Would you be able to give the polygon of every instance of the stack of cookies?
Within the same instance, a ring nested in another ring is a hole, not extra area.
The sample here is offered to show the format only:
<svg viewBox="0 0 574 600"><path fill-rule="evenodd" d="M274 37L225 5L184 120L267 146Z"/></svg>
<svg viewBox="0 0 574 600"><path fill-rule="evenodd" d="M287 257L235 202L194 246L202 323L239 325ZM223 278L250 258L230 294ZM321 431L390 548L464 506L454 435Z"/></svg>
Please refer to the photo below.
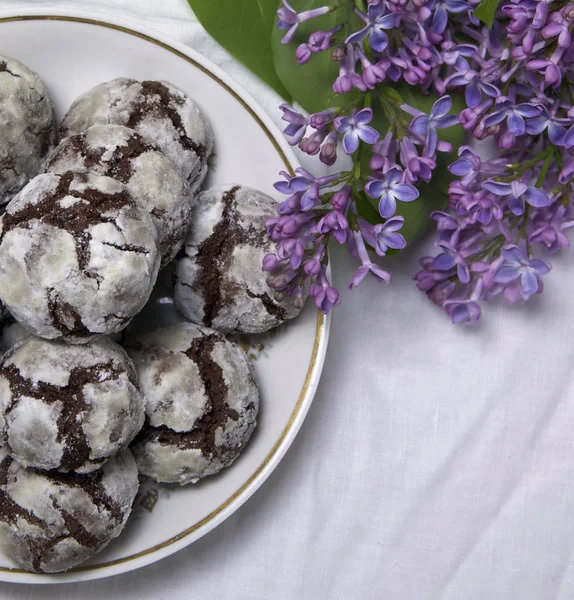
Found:
<svg viewBox="0 0 574 600"><path fill-rule="evenodd" d="M38 76L13 59L0 57L0 203L6 204L0 223L0 306L5 323L0 368L0 545L21 567L38 572L64 571L89 558L123 530L138 488L138 473L164 483L192 484L229 466L242 452L256 427L260 392L247 354L224 334L264 332L299 314L291 299L275 296L261 267L265 253L276 251L266 232L265 221L276 213L275 201L261 192L239 185L227 185L200 192L213 148L213 134L209 122L188 95L167 82L119 79L96 86L73 103L58 129L49 95ZM160 270L170 264L175 305L187 321L133 336L125 329L148 301Z"/></svg>

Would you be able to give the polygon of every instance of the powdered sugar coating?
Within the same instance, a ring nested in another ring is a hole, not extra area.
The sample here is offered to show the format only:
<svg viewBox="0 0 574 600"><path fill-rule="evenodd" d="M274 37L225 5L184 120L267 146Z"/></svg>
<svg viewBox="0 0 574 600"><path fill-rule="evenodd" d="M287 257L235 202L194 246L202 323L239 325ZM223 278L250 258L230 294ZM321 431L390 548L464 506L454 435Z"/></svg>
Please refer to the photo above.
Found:
<svg viewBox="0 0 574 600"><path fill-rule="evenodd" d="M143 306L151 293L159 268L159 255L156 244L157 232L150 216L135 203L122 184L110 178L90 173L67 173L63 175L47 174L40 175L30 182L10 204L0 220L0 297L16 319L32 332L48 339L63 338L72 342L85 342L96 334L120 331Z"/></svg>
<svg viewBox="0 0 574 600"><path fill-rule="evenodd" d="M123 183L135 201L151 215L159 233L159 246L163 266L171 262L180 249L190 225L192 208L196 198L191 192L188 184L178 168L153 144L147 142L135 131L119 125L94 125L84 132L64 139L50 156L44 167L44 172L61 173L68 171L89 171L114 178Z"/></svg>
<svg viewBox="0 0 574 600"><path fill-rule="evenodd" d="M126 349L136 366L142 391L146 398L146 424L132 447L140 472L162 482L186 484L216 473L233 462L245 447L255 427L259 406L259 394L250 360L241 348L213 330L188 323L179 323L157 329L129 343Z"/></svg>
<svg viewBox="0 0 574 600"><path fill-rule="evenodd" d="M198 188L205 177L207 170L207 161L213 149L213 135L210 124L198 107L184 92L165 81L140 81L124 78L119 78L112 81L98 85L81 96L74 102L62 121L61 130L62 137L82 132L92 125L109 123L121 125L134 129L146 140L156 144L160 149L181 171L194 190Z"/></svg>
<svg viewBox="0 0 574 600"><path fill-rule="evenodd" d="M9 456L6 449L0 449L0 543L5 553L23 568L36 572L53 573L67 570L83 562L101 550L114 538L120 534L127 520L138 489L137 466L128 449L107 462L102 469L86 475L67 475L24 468Z"/></svg>
<svg viewBox="0 0 574 600"><path fill-rule="evenodd" d="M51 100L44 85L38 76L21 63L8 57L0 56L0 204L8 202L27 182L39 172L42 161L57 142L57 124Z"/></svg>
<svg viewBox="0 0 574 600"><path fill-rule="evenodd" d="M262 269L262 260L267 253L275 251L275 245L267 235L265 221L276 214L276 204L273 199L259 191L243 186L229 184L210 189L200 194L193 214L192 225L184 247L184 256L177 262L174 297L177 308L190 320L226 332L258 333L268 330L297 315L301 312L288 297L278 300L276 293L267 285L267 275Z"/></svg>
<svg viewBox="0 0 574 600"><path fill-rule="evenodd" d="M14 458L24 466L45 469L58 469L63 472L87 473L99 468L107 459L126 448L141 428L144 421L145 401L137 386L137 380L133 364L123 349L109 339L102 336L86 345L74 345L31 337L9 350L0 363L0 439Z"/></svg>

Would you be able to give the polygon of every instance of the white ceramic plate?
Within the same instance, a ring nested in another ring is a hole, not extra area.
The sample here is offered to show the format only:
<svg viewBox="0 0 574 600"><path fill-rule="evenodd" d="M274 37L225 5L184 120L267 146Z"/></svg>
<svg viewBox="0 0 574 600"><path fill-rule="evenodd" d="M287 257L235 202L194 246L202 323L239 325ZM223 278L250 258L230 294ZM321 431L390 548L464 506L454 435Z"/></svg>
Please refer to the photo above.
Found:
<svg viewBox="0 0 574 600"><path fill-rule="evenodd" d="M201 55L154 32L115 20L103 23L100 17L81 12L58 15L46 10L0 18L0 53L16 58L40 74L50 91L60 118L76 97L96 84L121 76L143 79L165 79L186 91L196 100L212 122L216 141L214 168L207 185L234 182L250 185L276 196L272 185L281 169L293 170L297 165L293 155L277 129L256 103L230 78ZM277 331L248 341L262 392L262 405L258 428L243 455L227 470L194 486L179 487L158 485L150 481L143 483L125 532L91 561L62 575L35 575L20 570L0 553L0 579L7 582L58 583L95 579L135 569L160 559L191 543L212 529L239 508L269 476L292 442L305 417L318 383L327 344L329 322L309 304L300 317ZM148 327L177 319L169 298L159 290L139 318L139 323Z"/></svg>

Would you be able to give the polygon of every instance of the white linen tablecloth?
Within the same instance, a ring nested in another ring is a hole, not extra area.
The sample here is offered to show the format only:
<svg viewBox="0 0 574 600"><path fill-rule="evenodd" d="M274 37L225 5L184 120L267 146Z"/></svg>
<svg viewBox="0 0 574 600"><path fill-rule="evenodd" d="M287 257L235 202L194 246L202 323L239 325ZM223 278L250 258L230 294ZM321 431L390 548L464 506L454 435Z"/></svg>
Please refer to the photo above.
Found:
<svg viewBox="0 0 574 600"><path fill-rule="evenodd" d="M417 290L411 280L419 256L432 250L430 239L390 263L394 281L387 288L368 280L357 292L344 289L356 265L340 251L334 253L334 280L343 292L343 305L335 311L329 348L321 384L308 417L293 447L262 489L230 519L187 549L141 570L94 582L57 586L0 585L0 599L56 600L66 598L248 600L571 600L574 596L574 349L574 252L561 257L545 280L546 292L523 307L488 306L483 324L477 329L456 327ZM199 50L237 79L280 124L279 98L209 38L194 17L185 0L106 0L74 2L0 0L0 15L20 7L79 7L144 22Z"/></svg>

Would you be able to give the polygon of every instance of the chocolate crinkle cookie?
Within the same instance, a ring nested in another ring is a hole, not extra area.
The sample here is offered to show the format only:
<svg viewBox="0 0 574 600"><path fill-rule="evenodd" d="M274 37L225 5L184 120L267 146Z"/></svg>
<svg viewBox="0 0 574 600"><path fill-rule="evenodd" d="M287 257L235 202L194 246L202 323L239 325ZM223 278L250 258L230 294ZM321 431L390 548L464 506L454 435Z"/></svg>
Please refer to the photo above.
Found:
<svg viewBox="0 0 574 600"><path fill-rule="evenodd" d="M255 427L259 408L259 393L250 359L241 348L213 330L188 323L179 323L158 329L132 341L126 348L135 363L142 391L146 399L146 423L134 442L132 449L140 472L160 482L186 484L216 473L233 462L245 447Z"/></svg>
<svg viewBox="0 0 574 600"><path fill-rule="evenodd" d="M157 244L157 230L149 215L137 205L123 184L111 178L89 173L67 172L61 175L51 174L40 175L30 182L10 204L6 212L0 219L0 297L15 318L33 333L48 339L63 338L71 342L84 343L96 334L109 334L123 329L148 300L157 276L160 260Z"/></svg>
<svg viewBox="0 0 574 600"><path fill-rule="evenodd" d="M124 78L121 78L96 86L81 96L74 102L62 121L61 130L62 137L80 133L95 124L118 124L134 129L146 140L156 144L160 149L181 171L194 190L202 183L207 171L207 161L213 149L213 134L209 122L193 101L183 91L164 81L140 81Z"/></svg>
<svg viewBox="0 0 574 600"><path fill-rule="evenodd" d="M174 299L176 306L189 320L226 332L258 333L268 330L297 315L300 311L289 297L277 298L277 293L268 286L267 275L262 269L263 257L270 252L275 252L275 244L268 238L265 221L276 214L276 203L272 198L254 189L237 185L226 185L210 189L200 194L192 219L192 226L176 267Z"/></svg>
<svg viewBox="0 0 574 600"><path fill-rule="evenodd" d="M57 124L51 100L44 85L38 76L18 61L0 55L0 204L8 202L27 182L39 172L42 162L55 144L57 139Z"/></svg>
<svg viewBox="0 0 574 600"><path fill-rule="evenodd" d="M0 440L14 458L24 466L66 472L88 473L96 469L112 456L125 449L142 427L144 420L145 401L137 386L137 379L133 363L122 348L107 338L102 337L85 345L74 345L31 337L9 350L0 363Z"/></svg>
<svg viewBox="0 0 574 600"><path fill-rule="evenodd" d="M120 534L127 520L138 489L138 479L137 468L130 452L126 450L106 463L102 469L86 475L66 474L25 468L10 457L6 449L0 449L0 544L4 552L19 565L28 570L43 573L53 573L67 570L86 560L102 549L114 538Z"/></svg>
<svg viewBox="0 0 574 600"><path fill-rule="evenodd" d="M44 167L44 172L61 173L68 171L88 171L111 177L123 183L135 201L151 215L159 234L159 249L162 256L162 267L172 261L181 247L190 225L191 213L195 198L181 172L154 144L147 142L134 130L118 125L94 125L84 132L64 139L50 156Z"/></svg>

